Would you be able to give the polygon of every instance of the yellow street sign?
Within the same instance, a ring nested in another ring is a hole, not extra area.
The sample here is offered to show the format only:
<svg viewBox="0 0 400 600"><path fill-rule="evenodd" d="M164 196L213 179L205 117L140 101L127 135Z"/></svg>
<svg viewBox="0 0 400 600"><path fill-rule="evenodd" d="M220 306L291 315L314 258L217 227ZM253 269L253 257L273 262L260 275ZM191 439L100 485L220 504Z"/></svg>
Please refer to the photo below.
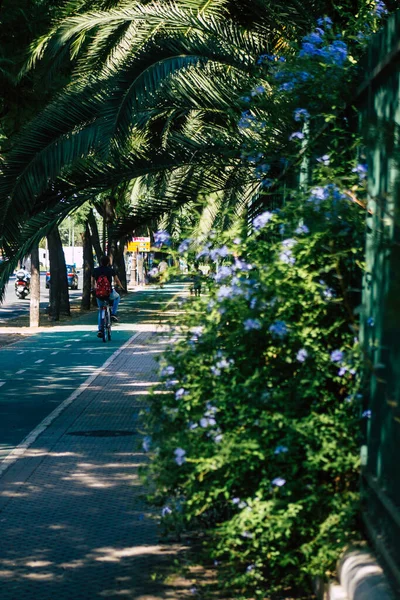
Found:
<svg viewBox="0 0 400 600"><path fill-rule="evenodd" d="M130 252L150 252L150 237L137 237L132 240L133 241L128 242L127 247L127 251Z"/></svg>

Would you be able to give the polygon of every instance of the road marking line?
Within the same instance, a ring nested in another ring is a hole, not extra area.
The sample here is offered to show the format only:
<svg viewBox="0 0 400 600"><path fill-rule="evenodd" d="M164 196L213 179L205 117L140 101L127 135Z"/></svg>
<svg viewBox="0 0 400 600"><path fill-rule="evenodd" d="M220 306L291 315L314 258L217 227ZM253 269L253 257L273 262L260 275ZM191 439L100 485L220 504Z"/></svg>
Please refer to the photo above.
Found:
<svg viewBox="0 0 400 600"><path fill-rule="evenodd" d="M67 344L63 347L67 348L71 347L71 344Z"/></svg>
<svg viewBox="0 0 400 600"><path fill-rule="evenodd" d="M22 374L27 371L25 370L27 369L21 369L23 370L19 370L19 371L15 373L18 375Z"/></svg>
<svg viewBox="0 0 400 600"><path fill-rule="evenodd" d="M5 385L6 382L4 381L0 381L0 387L4 385Z"/></svg>
<svg viewBox="0 0 400 600"><path fill-rule="evenodd" d="M36 361L35 360L35 364L38 364L44 362L44 359L40 359Z"/></svg>
<svg viewBox="0 0 400 600"><path fill-rule="evenodd" d="M51 355L56 355L60 352L58 351L54 351L56 352L52 352Z"/></svg>
<svg viewBox="0 0 400 600"><path fill-rule="evenodd" d="M143 332L138 331L131 338L111 355L104 364L100 367L84 382L78 388L51 413L17 446L0 462L0 476L15 462L24 455L25 452L50 425L73 401L77 399L112 362ZM1 386L7 382L0 382Z"/></svg>

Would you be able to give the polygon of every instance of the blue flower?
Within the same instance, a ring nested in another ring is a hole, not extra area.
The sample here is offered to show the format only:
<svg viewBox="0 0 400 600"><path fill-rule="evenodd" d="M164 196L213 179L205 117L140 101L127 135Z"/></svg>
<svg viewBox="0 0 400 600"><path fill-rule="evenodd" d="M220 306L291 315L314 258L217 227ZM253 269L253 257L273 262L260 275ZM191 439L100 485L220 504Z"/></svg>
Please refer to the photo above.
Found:
<svg viewBox="0 0 400 600"><path fill-rule="evenodd" d="M258 231L264 227L272 218L273 217L273 213L269 211L266 211L255 218L253 222L253 226L256 231Z"/></svg>
<svg viewBox="0 0 400 600"><path fill-rule="evenodd" d="M241 129L247 129L251 127L256 121L256 117L255 116L251 114L249 110L242 112L241 117L241 118L238 123L238 128Z"/></svg>
<svg viewBox="0 0 400 600"><path fill-rule="evenodd" d="M237 258L235 258L234 268L238 270L245 271L245 272L250 271L253 269L253 265L242 260ZM239 242L237 243L240 243L240 239ZM235 239L234 242L235 244Z"/></svg>
<svg viewBox="0 0 400 600"><path fill-rule="evenodd" d="M211 259L215 261L218 257L223 258L227 257L230 253L227 247L225 245L220 248L216 248L210 251L210 255Z"/></svg>
<svg viewBox="0 0 400 600"><path fill-rule="evenodd" d="M357 166L352 169L352 172L358 174L360 182L366 179L368 171L368 168L366 164L359 163Z"/></svg>
<svg viewBox="0 0 400 600"><path fill-rule="evenodd" d="M375 322L373 318L371 317L370 316L367 320L367 324L369 327L373 327L375 324Z"/></svg>
<svg viewBox="0 0 400 600"><path fill-rule="evenodd" d="M178 248L178 252L181 254L187 252L192 242L192 239L189 238L182 241Z"/></svg>
<svg viewBox="0 0 400 600"><path fill-rule="evenodd" d="M262 326L261 322L257 319L250 319L250 318L245 320L243 324L244 326L245 331L255 330L259 330Z"/></svg>
<svg viewBox="0 0 400 600"><path fill-rule="evenodd" d="M172 511L170 507L169 506L165 506L162 510L161 513L162 517L164 517L172 513Z"/></svg>
<svg viewBox="0 0 400 600"><path fill-rule="evenodd" d="M215 276L215 281L219 282L230 277L232 274L232 268L229 266L225 265L220 268L218 272Z"/></svg>
<svg viewBox="0 0 400 600"><path fill-rule="evenodd" d="M282 338L286 336L288 332L288 330L287 326L284 321L276 320L269 328L270 333L275 337Z"/></svg>
<svg viewBox="0 0 400 600"><path fill-rule="evenodd" d="M323 43L323 39L320 34L319 32L312 32L312 33L308 35L303 38L303 41L307 43L314 44L314 45ZM319 31L324 31L320 29Z"/></svg>
<svg viewBox="0 0 400 600"><path fill-rule="evenodd" d="M296 356L296 359L300 362L304 362L308 356L308 354L307 350L303 348L299 350Z"/></svg>
<svg viewBox="0 0 400 600"><path fill-rule="evenodd" d="M309 200L314 199L322 200L326 199L326 193L325 188L321 187L322 186L317 186L311 190L311 195Z"/></svg>
<svg viewBox="0 0 400 600"><path fill-rule="evenodd" d="M161 374L161 376L169 376L174 374L175 370L175 368L174 367L169 365L162 369Z"/></svg>
<svg viewBox="0 0 400 600"><path fill-rule="evenodd" d="M219 289L217 293L218 300L220 301L231 296L232 296L233 290L234 289L230 286L222 285Z"/></svg>
<svg viewBox="0 0 400 600"><path fill-rule="evenodd" d="M322 156L318 158L317 157L317 162L318 162L324 165L325 166L329 166L330 162L330 156L327 154L326 154Z"/></svg>
<svg viewBox="0 0 400 600"><path fill-rule="evenodd" d="M150 450L152 439L150 436L145 436L143 440L142 446L144 451L147 452Z"/></svg>
<svg viewBox="0 0 400 600"><path fill-rule="evenodd" d="M187 391L183 388L181 388L177 390L175 394L175 398L178 400L182 398L183 396L187 395Z"/></svg>
<svg viewBox="0 0 400 600"><path fill-rule="evenodd" d="M297 75L300 80L304 82L313 77L307 72L305 71L301 71L303 72L299 72Z"/></svg>
<svg viewBox="0 0 400 600"><path fill-rule="evenodd" d="M302 48L299 53L299 56L302 57L313 56L317 56L321 54L321 49L314 45L315 44L307 41L302 42Z"/></svg>
<svg viewBox="0 0 400 600"><path fill-rule="evenodd" d="M281 453L285 453L288 452L288 448L286 446L280 445L276 447L274 451L274 454L277 455Z"/></svg>
<svg viewBox="0 0 400 600"><path fill-rule="evenodd" d="M332 27L333 23L333 21L328 17L322 17L317 20L317 25L321 27L325 27L325 28L329 29Z"/></svg>
<svg viewBox="0 0 400 600"><path fill-rule="evenodd" d="M385 3L381 0L377 0L376 3L376 5L374 11L378 18L380 18L388 13L387 7L386 7Z"/></svg>
<svg viewBox="0 0 400 600"><path fill-rule="evenodd" d="M264 174L268 172L270 168L270 165L265 163L262 164L257 166L256 169L256 173L260 174Z"/></svg>
<svg viewBox="0 0 400 600"><path fill-rule="evenodd" d="M289 137L289 141L291 141L295 139L297 139L301 140L305 137L303 132L297 131L298 132L293 132Z"/></svg>
<svg viewBox="0 0 400 600"><path fill-rule="evenodd" d="M280 477L276 477L278 478L273 479L271 483L272 483L273 486L280 487L284 486L286 484L286 480Z"/></svg>
<svg viewBox="0 0 400 600"><path fill-rule="evenodd" d="M295 86L295 82L293 81L289 81L284 83L279 87L279 91L291 91L293 90Z"/></svg>
<svg viewBox="0 0 400 600"><path fill-rule="evenodd" d="M327 62L332 63L338 66L343 66L343 65L347 58L347 46L345 42L339 40L335 40L332 44L325 48L321 49L320 53L322 57L326 59Z"/></svg>
<svg viewBox="0 0 400 600"><path fill-rule="evenodd" d="M331 353L330 358L332 362L339 362L343 359L344 355L345 354L341 351L339 350L335 350Z"/></svg>
<svg viewBox="0 0 400 600"><path fill-rule="evenodd" d="M370 419L372 415L372 411L370 410L365 410L362 414L362 418Z"/></svg>
<svg viewBox="0 0 400 600"><path fill-rule="evenodd" d="M163 244L168 245L170 241L171 237L169 233L165 230L161 230L154 233L154 241L156 246L162 246Z"/></svg>
<svg viewBox="0 0 400 600"><path fill-rule="evenodd" d="M178 466L182 466L182 465L186 460L186 456L185 458L186 452L186 451L181 448L177 448L174 452L175 457L175 461Z"/></svg>
<svg viewBox="0 0 400 600"><path fill-rule="evenodd" d="M292 265L295 264L296 260L293 255L292 250L288 249L279 254L279 258L283 263Z"/></svg>
<svg viewBox="0 0 400 600"><path fill-rule="evenodd" d="M294 112L294 120L298 122L302 121L303 120L307 120L310 116L310 115L307 109L301 108L297 108Z"/></svg>
<svg viewBox="0 0 400 600"><path fill-rule="evenodd" d="M289 238L282 241L282 246L285 248L291 248L295 246L298 243L297 240L296 240L292 238Z"/></svg>
<svg viewBox="0 0 400 600"><path fill-rule="evenodd" d="M263 64L268 61L275 61L276 57L275 55L265 54L261 55L260 55L256 62L257 65L259 65Z"/></svg>
<svg viewBox="0 0 400 600"><path fill-rule="evenodd" d="M248 565L246 569L246 573L247 571L248 573L254 570L255 566L254 564L250 564L252 565Z"/></svg>
<svg viewBox="0 0 400 600"><path fill-rule="evenodd" d="M335 293L333 289L331 288L325 288L327 289L323 290L323 296L324 296L326 300L330 300L334 298L335 297Z"/></svg>
<svg viewBox="0 0 400 600"><path fill-rule="evenodd" d="M296 228L295 233L299 235L302 234L307 234L309 233L309 229L305 224L301 224Z"/></svg>
<svg viewBox="0 0 400 600"><path fill-rule="evenodd" d="M265 87L261 85L257 85L251 92L251 96L254 96L262 94L265 92Z"/></svg>

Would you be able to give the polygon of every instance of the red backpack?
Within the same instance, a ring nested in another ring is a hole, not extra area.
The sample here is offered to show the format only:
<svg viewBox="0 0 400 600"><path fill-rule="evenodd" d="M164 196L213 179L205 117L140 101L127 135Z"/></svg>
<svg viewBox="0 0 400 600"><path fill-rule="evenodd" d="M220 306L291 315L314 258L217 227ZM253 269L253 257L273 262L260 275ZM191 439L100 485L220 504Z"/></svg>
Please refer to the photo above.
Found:
<svg viewBox="0 0 400 600"><path fill-rule="evenodd" d="M99 276L96 282L96 297L100 299L104 299L109 297L112 291L111 285L109 280L107 276L103 274Z"/></svg>

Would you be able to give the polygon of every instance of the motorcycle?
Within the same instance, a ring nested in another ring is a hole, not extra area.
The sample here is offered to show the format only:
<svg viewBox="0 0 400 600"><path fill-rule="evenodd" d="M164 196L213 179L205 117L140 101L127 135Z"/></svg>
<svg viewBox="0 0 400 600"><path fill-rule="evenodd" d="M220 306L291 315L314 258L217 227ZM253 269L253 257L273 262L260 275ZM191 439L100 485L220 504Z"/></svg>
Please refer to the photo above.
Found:
<svg viewBox="0 0 400 600"><path fill-rule="evenodd" d="M25 299L30 291L30 280L22 270L16 273L15 289L16 297L19 299Z"/></svg>

